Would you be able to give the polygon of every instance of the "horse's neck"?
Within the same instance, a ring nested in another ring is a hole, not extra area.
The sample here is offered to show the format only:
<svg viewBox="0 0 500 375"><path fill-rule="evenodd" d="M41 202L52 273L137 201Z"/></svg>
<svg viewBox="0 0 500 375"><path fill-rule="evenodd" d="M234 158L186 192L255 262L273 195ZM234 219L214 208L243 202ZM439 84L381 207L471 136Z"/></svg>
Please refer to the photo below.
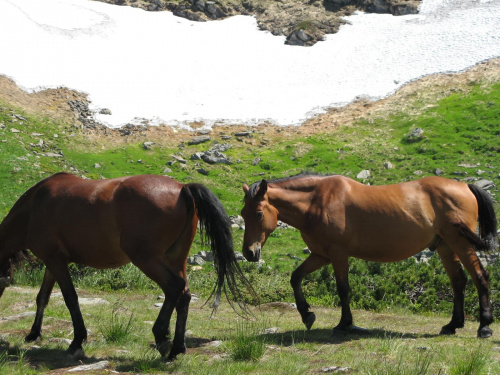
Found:
<svg viewBox="0 0 500 375"><path fill-rule="evenodd" d="M306 213L311 201L311 192L308 192L278 188L269 188L268 191L269 202L279 211L278 219L300 230L305 226L305 214Z"/></svg>

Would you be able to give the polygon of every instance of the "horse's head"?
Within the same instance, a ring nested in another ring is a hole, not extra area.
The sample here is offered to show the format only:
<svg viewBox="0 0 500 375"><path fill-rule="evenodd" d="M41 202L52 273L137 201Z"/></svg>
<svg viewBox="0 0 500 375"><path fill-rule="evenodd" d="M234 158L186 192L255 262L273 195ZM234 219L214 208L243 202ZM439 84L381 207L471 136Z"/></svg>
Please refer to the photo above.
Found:
<svg viewBox="0 0 500 375"><path fill-rule="evenodd" d="M269 202L267 193L268 185L266 180L263 180L259 183L255 183L250 187L246 184L243 185L243 190L245 193L244 205L241 214L245 222L245 230L243 244L243 255L248 261L255 262L259 261L261 254L261 250L270 234L276 229L278 220L278 210L272 205Z"/></svg>

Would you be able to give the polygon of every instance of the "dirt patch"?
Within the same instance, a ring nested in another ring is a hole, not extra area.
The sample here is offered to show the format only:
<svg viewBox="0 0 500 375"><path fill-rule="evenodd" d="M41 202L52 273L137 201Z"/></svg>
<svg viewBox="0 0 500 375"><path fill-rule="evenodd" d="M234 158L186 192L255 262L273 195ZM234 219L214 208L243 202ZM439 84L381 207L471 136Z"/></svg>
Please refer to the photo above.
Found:
<svg viewBox="0 0 500 375"><path fill-rule="evenodd" d="M263 140L248 139L244 142L251 144L262 141L270 143L288 138L300 137L316 134L329 133L341 126L351 126L356 120L365 119L369 121L403 111L409 114L417 114L423 110L422 106L414 104L417 102L433 102L454 93L470 91L471 85L482 82L487 83L500 82L500 59L492 59L477 65L463 72L454 74L439 74L427 76L408 83L393 94L382 100L372 101L362 97L343 107L329 109L326 113L318 115L297 126L282 127L264 123L257 126L235 125L217 125L212 129L211 137L217 139L229 134L245 131L256 132L263 135ZM69 101L89 102L86 94L65 88L49 89L34 93L28 93L20 88L11 79L0 75L0 100L19 108L29 114L46 117L70 126L84 127L78 120L79 115L69 105ZM160 146L174 147L193 138L195 131L179 130L169 126L145 126L132 127L128 129L112 129L101 126L94 128L84 128L83 131L89 140L97 145L106 145L110 147L118 147L133 143L150 141ZM196 123L194 128L200 127L203 123Z"/></svg>

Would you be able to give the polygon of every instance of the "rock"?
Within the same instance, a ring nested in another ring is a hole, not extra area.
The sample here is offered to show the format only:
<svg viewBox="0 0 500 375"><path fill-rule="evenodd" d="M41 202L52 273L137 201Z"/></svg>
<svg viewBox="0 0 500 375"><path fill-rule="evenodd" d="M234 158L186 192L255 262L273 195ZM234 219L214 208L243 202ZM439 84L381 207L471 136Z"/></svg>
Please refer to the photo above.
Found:
<svg viewBox="0 0 500 375"><path fill-rule="evenodd" d="M91 298L79 297L78 301L80 305L93 305L104 304L108 304L109 302L101 298Z"/></svg>
<svg viewBox="0 0 500 375"><path fill-rule="evenodd" d="M280 329L278 328L280 327L270 327L272 328L268 328L264 329L264 334L273 334L278 333Z"/></svg>
<svg viewBox="0 0 500 375"><path fill-rule="evenodd" d="M306 254L311 254L311 250L310 249L306 247L306 248L303 249L303 253Z"/></svg>
<svg viewBox="0 0 500 375"><path fill-rule="evenodd" d="M384 168L387 169L393 169L394 167L392 163L390 162L385 162L384 164Z"/></svg>
<svg viewBox="0 0 500 375"><path fill-rule="evenodd" d="M110 109L106 108L103 108L99 110L99 114L108 115L112 115L112 113Z"/></svg>
<svg viewBox="0 0 500 375"><path fill-rule="evenodd" d="M214 261L214 257L213 252L209 251L201 251L197 254L205 261L210 262Z"/></svg>
<svg viewBox="0 0 500 375"><path fill-rule="evenodd" d="M14 321L19 320L24 318L29 317L35 316L35 311L27 311L29 312L25 312L10 316L6 317L0 317L0 321Z"/></svg>
<svg viewBox="0 0 500 375"><path fill-rule="evenodd" d="M170 168L166 167L163 171L162 173L165 174L171 173L172 171Z"/></svg>
<svg viewBox="0 0 500 375"><path fill-rule="evenodd" d="M200 136L196 136L192 138L192 139L188 141L188 145L195 145L200 144L211 140L210 136L206 135L202 135Z"/></svg>
<svg viewBox="0 0 500 375"><path fill-rule="evenodd" d="M490 180L482 179L480 180L475 182L475 185L485 190L489 190L495 188L496 186L494 182Z"/></svg>
<svg viewBox="0 0 500 375"><path fill-rule="evenodd" d="M152 150L152 146L154 145L154 142L148 141L146 142L144 142L142 146L143 146L143 149L148 150Z"/></svg>
<svg viewBox="0 0 500 375"><path fill-rule="evenodd" d="M252 165L255 166L260 163L261 159L262 158L257 158L259 157L255 158L252 162Z"/></svg>
<svg viewBox="0 0 500 375"><path fill-rule="evenodd" d="M10 132L15 133L20 133L21 131L17 129L13 128L10 128Z"/></svg>
<svg viewBox="0 0 500 375"><path fill-rule="evenodd" d="M97 169L102 167L101 166L99 163L95 163L94 165L95 166L93 167Z"/></svg>
<svg viewBox="0 0 500 375"><path fill-rule="evenodd" d="M366 179L374 177L371 174L370 170L362 170L362 171L358 173L356 177L359 179Z"/></svg>
<svg viewBox="0 0 500 375"><path fill-rule="evenodd" d="M435 175L440 176L444 174L444 171L439 168L436 168L434 172Z"/></svg>
<svg viewBox="0 0 500 375"><path fill-rule="evenodd" d="M202 257L197 254L188 258L188 264L191 265L197 265L202 266L205 262Z"/></svg>
<svg viewBox="0 0 500 375"><path fill-rule="evenodd" d="M209 175L209 171L208 171L203 168L197 168L197 170L196 168L197 172L201 174L206 176Z"/></svg>
<svg viewBox="0 0 500 375"><path fill-rule="evenodd" d="M186 164L187 162L186 160L181 157L176 155L172 155L172 158L176 159L174 160L182 164Z"/></svg>
<svg viewBox="0 0 500 375"><path fill-rule="evenodd" d="M68 370L68 372L91 371L96 371L103 370L109 367L109 361L102 361L88 365L84 365L72 368L73 369Z"/></svg>
<svg viewBox="0 0 500 375"><path fill-rule="evenodd" d="M206 162L210 164L225 164L229 165L233 164L231 160L224 154L223 153L218 151L212 152L210 150L203 154L202 159Z"/></svg>
<svg viewBox="0 0 500 375"><path fill-rule="evenodd" d="M249 131L244 131L240 132L234 133L234 136L240 137L247 136L248 136L252 133Z"/></svg>
<svg viewBox="0 0 500 375"><path fill-rule="evenodd" d="M243 253L237 252L235 252L235 259L238 261L246 261L245 257L241 254Z"/></svg>
<svg viewBox="0 0 500 375"><path fill-rule="evenodd" d="M321 369L321 372L326 373L338 373L347 372L351 370L347 367L331 366L329 367L325 367Z"/></svg>
<svg viewBox="0 0 500 375"><path fill-rule="evenodd" d="M49 152L44 154L43 155L47 157L59 158L63 157L63 155L55 153Z"/></svg>
<svg viewBox="0 0 500 375"><path fill-rule="evenodd" d="M424 130L421 128L416 128L412 130L404 139L407 143L413 143L421 141L421 140L425 138L423 136Z"/></svg>

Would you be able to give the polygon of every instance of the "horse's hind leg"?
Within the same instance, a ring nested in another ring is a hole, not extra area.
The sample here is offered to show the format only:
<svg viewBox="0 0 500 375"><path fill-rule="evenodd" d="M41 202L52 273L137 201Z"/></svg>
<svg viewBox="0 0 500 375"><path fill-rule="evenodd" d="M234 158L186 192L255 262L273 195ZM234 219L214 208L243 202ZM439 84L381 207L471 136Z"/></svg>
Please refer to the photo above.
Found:
<svg viewBox="0 0 500 375"><path fill-rule="evenodd" d="M442 261L444 267L450 279L453 291L453 311L451 321L446 325L442 327L440 334L450 335L451 334L455 334L457 328L463 328L465 319L464 314L464 300L467 278L457 255L453 253L447 244L442 241L437 250L437 251Z"/></svg>
<svg viewBox="0 0 500 375"><path fill-rule="evenodd" d="M493 321L492 309L489 297L489 273L483 266L478 258L473 246L471 243L457 233L455 237L451 237L450 239L444 238L451 248L458 256L463 265L470 275L475 285L478 292L480 311L480 325L477 334L478 338L486 338L492 336L492 330L488 327Z"/></svg>
<svg viewBox="0 0 500 375"><path fill-rule="evenodd" d="M311 253L311 255L292 273L290 282L294 292L297 308L302 318L302 320L308 330L311 328L315 320L315 314L309 311L310 306L307 302L303 294L301 283L304 277L310 273L331 262L330 260Z"/></svg>
<svg viewBox="0 0 500 375"><path fill-rule="evenodd" d="M51 262L45 265L58 283L64 298L65 303L70 313L72 320L74 331L74 338L67 351L70 355L77 356L83 355L82 343L87 340L87 332L78 302L78 297L70 275L67 263L62 260L53 260L58 257L54 256Z"/></svg>
<svg viewBox="0 0 500 375"><path fill-rule="evenodd" d="M171 357L170 353L178 352L176 354L184 351L179 347L174 348L170 336L170 322L173 311L176 306L182 307L189 304L189 298L183 295L186 285L184 278L177 275L166 265L165 259L161 255L161 258L146 258L146 261L133 260L134 264L143 272L160 286L165 295L165 300L155 323L153 326L153 331L156 347L162 356L167 356ZM182 346L185 352L184 341L184 335L173 342L181 347L179 343L182 339ZM187 305L185 317L187 320ZM181 294L183 299L180 303Z"/></svg>
<svg viewBox="0 0 500 375"><path fill-rule="evenodd" d="M188 315L188 311L191 298L191 294L189 290L186 285L185 290L179 298L175 308L177 313L176 325L174 339L170 353L168 359L173 359L179 354L183 354L186 352L185 337L186 328Z"/></svg>
<svg viewBox="0 0 500 375"><path fill-rule="evenodd" d="M44 311L49 301L52 290L55 283L55 279L46 267L42 284L39 292L36 299L37 309L34 323L33 324L30 333L26 336L25 341L30 342L34 341L41 336L42 326L43 317Z"/></svg>

